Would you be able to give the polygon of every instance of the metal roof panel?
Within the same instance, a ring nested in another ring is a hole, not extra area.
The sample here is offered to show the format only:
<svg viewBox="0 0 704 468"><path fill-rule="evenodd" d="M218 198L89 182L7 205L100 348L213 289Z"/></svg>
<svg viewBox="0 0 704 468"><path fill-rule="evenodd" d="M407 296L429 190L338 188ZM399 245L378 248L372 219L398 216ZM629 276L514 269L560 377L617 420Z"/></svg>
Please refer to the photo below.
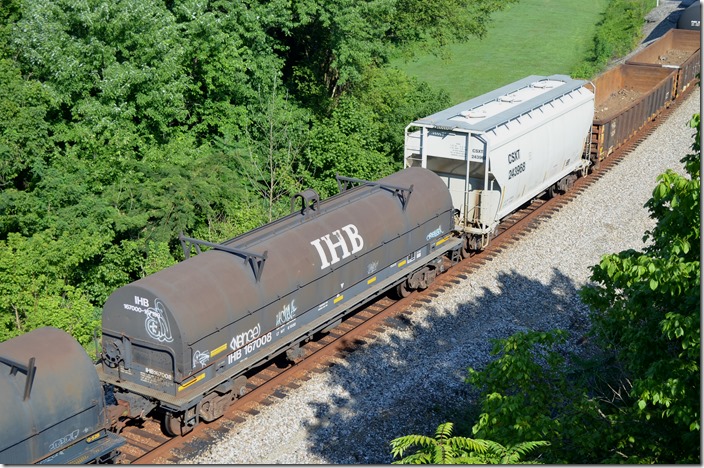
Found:
<svg viewBox="0 0 704 468"><path fill-rule="evenodd" d="M496 127L579 88L587 82L583 80L575 80L566 75L560 75L542 76L532 75L525 78L426 117L414 121L411 125L441 128L476 133L484 133Z"/></svg>

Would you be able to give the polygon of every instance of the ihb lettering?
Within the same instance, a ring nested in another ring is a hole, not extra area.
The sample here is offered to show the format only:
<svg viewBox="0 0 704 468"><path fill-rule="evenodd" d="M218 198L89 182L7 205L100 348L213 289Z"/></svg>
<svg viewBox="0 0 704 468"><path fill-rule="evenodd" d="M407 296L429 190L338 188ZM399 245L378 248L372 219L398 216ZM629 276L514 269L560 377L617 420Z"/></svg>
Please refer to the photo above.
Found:
<svg viewBox="0 0 704 468"><path fill-rule="evenodd" d="M135 302L135 304L140 305L143 307L149 307L149 302L148 298L146 298L138 296L134 296Z"/></svg>
<svg viewBox="0 0 704 468"><path fill-rule="evenodd" d="M321 270L338 262L363 249L364 241L357 228L353 223L333 232L311 242L316 249L321 259ZM349 240L349 245L342 233L343 231Z"/></svg>

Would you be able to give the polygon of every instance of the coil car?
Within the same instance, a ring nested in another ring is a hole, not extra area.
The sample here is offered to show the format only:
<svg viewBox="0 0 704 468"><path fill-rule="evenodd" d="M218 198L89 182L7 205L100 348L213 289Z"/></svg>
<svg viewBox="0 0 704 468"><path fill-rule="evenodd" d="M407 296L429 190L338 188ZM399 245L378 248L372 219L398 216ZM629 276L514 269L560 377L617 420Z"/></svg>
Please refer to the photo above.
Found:
<svg viewBox="0 0 704 468"><path fill-rule="evenodd" d="M71 464L110 461L118 455L118 448L125 443L123 438L109 431L110 425L102 387L92 362L78 342L64 331L45 326L0 344L0 444L0 464Z"/></svg>
<svg viewBox="0 0 704 468"><path fill-rule="evenodd" d="M402 295L411 290L426 287L443 267L442 258L459 251L460 241L451 235L454 228L452 200L441 178L424 168L409 168L375 182L338 178L342 192L322 202L312 189L294 195L291 215L218 245L181 236L188 257L192 248L200 252L203 245L210 248L180 263L118 289L108 299L103 310L103 352L101 380L114 386L117 399L128 402L132 415L145 414L157 408L164 413L165 430L173 435L188 432L202 419L208 421L218 418L232 401L245 392L245 371L284 352L295 358L301 342L336 325L345 313L394 286Z"/></svg>

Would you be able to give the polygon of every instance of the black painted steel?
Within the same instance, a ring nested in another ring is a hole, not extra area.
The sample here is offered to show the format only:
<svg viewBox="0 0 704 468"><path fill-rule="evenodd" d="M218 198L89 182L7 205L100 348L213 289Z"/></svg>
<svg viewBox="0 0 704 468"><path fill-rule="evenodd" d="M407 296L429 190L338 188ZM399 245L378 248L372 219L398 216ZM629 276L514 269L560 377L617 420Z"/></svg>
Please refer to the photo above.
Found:
<svg viewBox="0 0 704 468"><path fill-rule="evenodd" d="M103 347L110 360L103 363L100 378L121 390L140 395L175 413L192 408L214 388L220 395L232 391L234 377L292 347L370 298L392 287L408 274L459 246L457 240L449 237L453 227L452 203L447 189L441 179L428 170L412 167L375 182L348 179L360 185L321 202L312 194L301 195L304 206L302 210L223 243L217 247L119 289L110 296L103 309ZM258 279L240 255L233 255L231 251L266 257Z"/></svg>
<svg viewBox="0 0 704 468"><path fill-rule="evenodd" d="M74 463L87 463L114 451L125 442L121 437L107 432L108 422L102 388L93 364L81 346L68 333L46 326L0 344L0 444L0 464L11 464L49 463L53 464Z"/></svg>

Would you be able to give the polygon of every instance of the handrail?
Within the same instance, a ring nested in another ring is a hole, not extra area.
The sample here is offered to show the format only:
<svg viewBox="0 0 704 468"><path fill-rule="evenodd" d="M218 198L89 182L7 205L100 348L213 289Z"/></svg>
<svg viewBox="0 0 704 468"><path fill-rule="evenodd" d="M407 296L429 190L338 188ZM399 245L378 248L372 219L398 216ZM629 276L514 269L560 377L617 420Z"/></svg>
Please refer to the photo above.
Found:
<svg viewBox="0 0 704 468"><path fill-rule="evenodd" d="M26 401L30 395L36 371L35 361L35 357L31 357L27 366L16 362L4 357L0 356L0 362L1 362L11 367L10 375L16 375L18 371L26 374L25 388L24 393L23 401Z"/></svg>
<svg viewBox="0 0 704 468"><path fill-rule="evenodd" d="M259 254L235 248L222 244L213 243L193 238L187 237L180 233L179 238L186 258L190 258L190 248L189 243L194 245L198 254L202 253L201 252L200 246L206 246L218 250L230 253L243 257L245 262L251 266L256 282L260 281L264 265L267 258L268 250L261 254Z"/></svg>
<svg viewBox="0 0 704 468"><path fill-rule="evenodd" d="M392 191L394 196L397 196L401 202L402 208L405 211L407 205L413 190L413 184L409 187L403 187L386 184L375 181L370 181L337 175L336 178L338 184L338 188L341 193L347 190L351 187L351 183L357 183L371 186L375 186Z"/></svg>

